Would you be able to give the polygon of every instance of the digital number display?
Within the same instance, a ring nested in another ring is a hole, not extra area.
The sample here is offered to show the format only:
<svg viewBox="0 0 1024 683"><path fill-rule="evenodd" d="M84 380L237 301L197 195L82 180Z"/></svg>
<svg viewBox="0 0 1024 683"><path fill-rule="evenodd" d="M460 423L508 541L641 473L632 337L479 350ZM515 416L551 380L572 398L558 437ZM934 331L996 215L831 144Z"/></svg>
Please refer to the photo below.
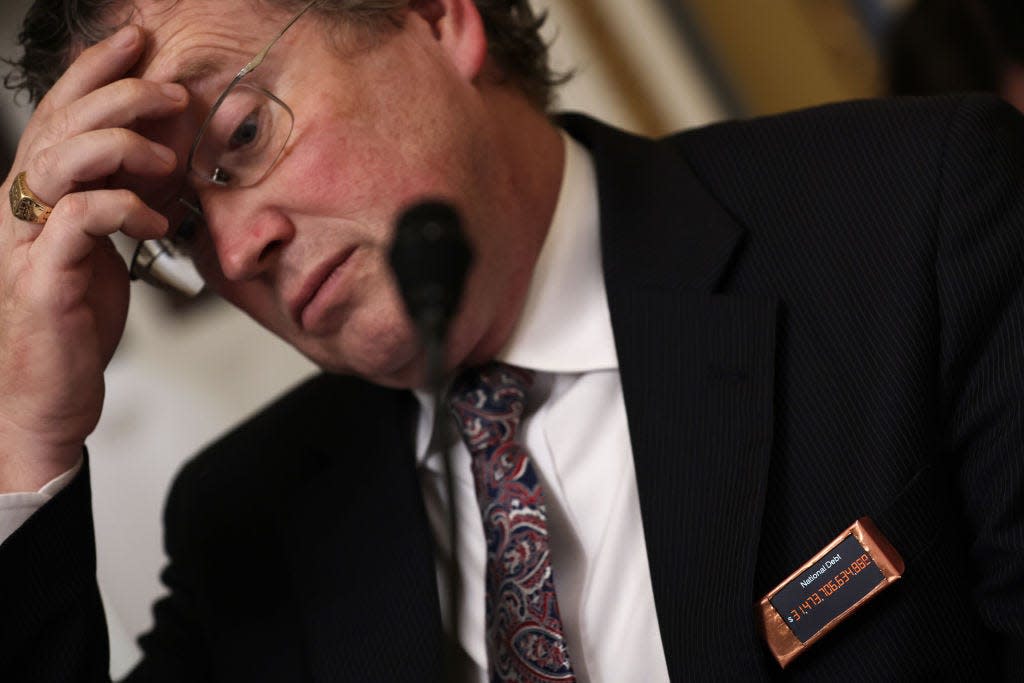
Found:
<svg viewBox="0 0 1024 683"><path fill-rule="evenodd" d="M824 627L870 592L884 580L882 572L857 539L851 534L827 552L820 562L779 590L770 600L773 607L799 640L804 643Z"/></svg>

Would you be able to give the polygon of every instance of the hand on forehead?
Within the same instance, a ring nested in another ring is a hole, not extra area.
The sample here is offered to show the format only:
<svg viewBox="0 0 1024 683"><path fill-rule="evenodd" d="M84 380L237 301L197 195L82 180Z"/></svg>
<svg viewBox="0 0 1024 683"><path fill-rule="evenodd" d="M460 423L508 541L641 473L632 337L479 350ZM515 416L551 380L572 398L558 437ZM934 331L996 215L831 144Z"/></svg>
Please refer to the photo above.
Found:
<svg viewBox="0 0 1024 683"><path fill-rule="evenodd" d="M179 164L183 164L200 123L219 92L242 66L278 31L289 15L264 3L258 5L251 0L136 0L121 10L115 10L110 19L112 25L127 23L141 27L145 35L145 48L142 56L126 75L158 82L181 82L192 92L191 103L187 110L174 117L137 121L129 127L150 139L168 146L177 153ZM174 192L180 181L172 178L156 182L118 172L113 180L118 185L135 191L147 202L157 206L164 203L164 193ZM181 177L182 168L174 176Z"/></svg>

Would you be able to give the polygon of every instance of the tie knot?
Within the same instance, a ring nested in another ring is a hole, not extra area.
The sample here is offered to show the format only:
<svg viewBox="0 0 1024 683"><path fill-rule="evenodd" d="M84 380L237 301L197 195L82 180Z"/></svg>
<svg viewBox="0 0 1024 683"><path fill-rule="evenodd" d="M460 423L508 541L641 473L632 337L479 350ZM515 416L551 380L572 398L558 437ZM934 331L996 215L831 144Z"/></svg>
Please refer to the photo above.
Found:
<svg viewBox="0 0 1024 683"><path fill-rule="evenodd" d="M525 407L525 396L533 381L532 371L497 362L464 371L455 381L449 393L449 404L451 412L456 421L462 437L473 454L484 452L514 439Z"/></svg>

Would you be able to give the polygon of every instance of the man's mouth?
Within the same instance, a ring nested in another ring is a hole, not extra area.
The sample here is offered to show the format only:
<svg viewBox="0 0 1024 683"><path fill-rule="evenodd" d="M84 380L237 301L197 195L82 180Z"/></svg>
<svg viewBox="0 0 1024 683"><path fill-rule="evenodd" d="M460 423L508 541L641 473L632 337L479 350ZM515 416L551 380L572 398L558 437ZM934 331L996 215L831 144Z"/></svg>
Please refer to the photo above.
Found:
<svg viewBox="0 0 1024 683"><path fill-rule="evenodd" d="M321 301L339 277L341 272L356 248L352 246L347 248L335 257L325 261L315 268L299 290L290 300L289 309L293 320L300 329L307 330L314 324L319 312Z"/></svg>

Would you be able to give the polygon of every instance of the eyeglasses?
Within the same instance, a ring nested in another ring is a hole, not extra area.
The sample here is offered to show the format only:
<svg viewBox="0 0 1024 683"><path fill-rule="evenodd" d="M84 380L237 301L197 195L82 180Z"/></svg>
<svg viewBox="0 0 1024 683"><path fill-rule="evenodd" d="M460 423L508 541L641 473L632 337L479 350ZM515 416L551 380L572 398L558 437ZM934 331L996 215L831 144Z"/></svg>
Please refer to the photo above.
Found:
<svg viewBox="0 0 1024 683"><path fill-rule="evenodd" d="M259 67L275 44L318 0L312 0L300 10L252 60L243 67L215 101L194 140L187 159L186 173L206 184L228 188L252 187L262 181L275 166L286 146L294 126L294 114L287 104L268 90L246 81L246 77ZM192 259L192 242L197 232L205 226L201 207L197 201L190 201L180 192L158 209L167 218L172 229L166 238L139 242L128 268L132 278L191 296L198 294L205 284Z"/></svg>

